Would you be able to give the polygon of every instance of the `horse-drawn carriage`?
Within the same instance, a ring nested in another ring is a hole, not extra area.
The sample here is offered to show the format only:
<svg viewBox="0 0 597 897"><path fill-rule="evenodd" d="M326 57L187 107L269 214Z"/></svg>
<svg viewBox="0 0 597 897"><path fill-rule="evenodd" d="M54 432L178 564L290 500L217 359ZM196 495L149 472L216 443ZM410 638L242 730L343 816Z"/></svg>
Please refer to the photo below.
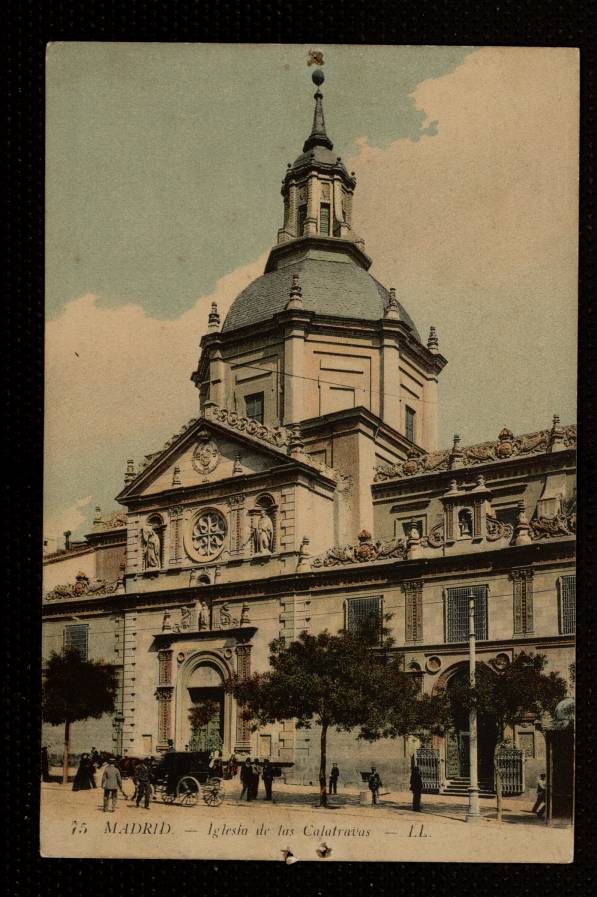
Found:
<svg viewBox="0 0 597 897"><path fill-rule="evenodd" d="M150 777L155 796L160 797L164 803L179 803L185 806L196 806L200 796L208 806L217 806L222 803L224 797L223 780L215 775L209 765L209 753L188 751L183 752L171 751L165 753L157 764L151 768Z"/></svg>

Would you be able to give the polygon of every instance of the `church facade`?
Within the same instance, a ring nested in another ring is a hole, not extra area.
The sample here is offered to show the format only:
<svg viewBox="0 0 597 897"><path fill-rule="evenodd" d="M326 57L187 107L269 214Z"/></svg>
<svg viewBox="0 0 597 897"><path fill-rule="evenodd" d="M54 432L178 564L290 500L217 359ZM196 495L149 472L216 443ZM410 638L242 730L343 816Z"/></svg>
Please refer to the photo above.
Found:
<svg viewBox="0 0 597 897"><path fill-rule="evenodd" d="M445 451L437 448L438 381L445 363L434 327L424 341L393 290L370 275L371 261L353 223L354 174L347 171L325 130L322 93L317 87L313 127L297 160L287 168L282 187L284 219L263 274L237 296L223 322L214 304L193 379L198 391L198 414L138 466L130 460L118 499L123 511L105 521L100 514L85 544L46 557L43 608L44 652L74 644L88 656L115 664L121 677L115 716L73 726L73 752L95 747L134 757L159 752L172 739L177 749L218 747L227 755L268 757L293 763L287 781L316 782L319 759L317 730L296 730L292 720L252 732L224 684L234 674L244 675L268 669L268 644L275 638L352 627L369 614L388 615L396 655L425 691L451 686L468 668L468 599L475 595L478 660L497 673L522 649L547 655L549 667L569 679L573 676L575 619L576 429L554 417L542 431L517 436L503 425L482 444L463 446L458 435ZM339 763L344 781L359 782L359 770L375 762L385 784L404 785L418 737L363 745L350 734L331 734L328 756ZM440 760L440 783L467 778L467 720L454 730L432 746ZM522 717L510 737L526 758L526 785L530 787L544 764L544 739L536 721ZM479 769L487 777L495 741L491 721L480 720ZM217 708L204 730L191 732L189 709L208 700ZM61 733L48 727L43 736L51 751L59 751Z"/></svg>

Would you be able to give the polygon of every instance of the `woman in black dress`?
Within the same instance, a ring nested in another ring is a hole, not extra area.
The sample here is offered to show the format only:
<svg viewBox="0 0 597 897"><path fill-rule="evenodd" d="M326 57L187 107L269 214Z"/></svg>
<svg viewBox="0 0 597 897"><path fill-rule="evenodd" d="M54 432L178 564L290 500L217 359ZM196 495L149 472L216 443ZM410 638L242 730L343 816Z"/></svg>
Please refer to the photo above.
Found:
<svg viewBox="0 0 597 897"><path fill-rule="evenodd" d="M88 790L94 787L91 762L87 753L82 753L73 784L73 791L84 790Z"/></svg>

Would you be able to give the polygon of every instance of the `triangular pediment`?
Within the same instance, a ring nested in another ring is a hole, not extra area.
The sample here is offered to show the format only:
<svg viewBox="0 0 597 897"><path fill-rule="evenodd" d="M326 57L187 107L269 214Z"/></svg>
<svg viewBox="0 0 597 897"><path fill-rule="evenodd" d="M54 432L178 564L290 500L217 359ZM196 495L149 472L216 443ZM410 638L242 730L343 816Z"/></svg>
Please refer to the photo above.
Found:
<svg viewBox="0 0 597 897"><path fill-rule="evenodd" d="M262 473L275 467L298 463L288 455L287 432L280 428L275 430L259 426L250 428L254 433L236 429L224 423L205 418L191 421L189 425L169 440L161 451L148 456L137 474L118 496L118 500L125 504L132 498L157 494L175 489L193 488L237 476L248 476ZM274 445L259 437L258 432L264 432L268 439L276 439L282 444Z"/></svg>

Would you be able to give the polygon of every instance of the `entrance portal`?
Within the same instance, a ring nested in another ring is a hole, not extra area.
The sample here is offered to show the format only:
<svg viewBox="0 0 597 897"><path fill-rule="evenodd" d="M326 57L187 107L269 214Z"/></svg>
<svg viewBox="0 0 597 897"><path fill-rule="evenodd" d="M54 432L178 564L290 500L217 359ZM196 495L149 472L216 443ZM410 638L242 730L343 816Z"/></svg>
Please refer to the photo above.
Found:
<svg viewBox="0 0 597 897"><path fill-rule="evenodd" d="M470 743L469 720L467 711L463 711L456 716L454 729L446 733L446 778L470 778ZM497 730L495 718L488 714L479 714L477 719L478 753L478 776L481 781L491 783L493 779L493 760L497 737ZM450 678L448 685L448 690L456 686L460 687L468 683L468 669L463 669ZM477 675L492 675L477 670Z"/></svg>
<svg viewBox="0 0 597 897"><path fill-rule="evenodd" d="M188 742L190 750L208 752L222 750L224 739L224 688L220 671L209 663L198 665L187 684L188 698L187 708L189 731L189 737Z"/></svg>

